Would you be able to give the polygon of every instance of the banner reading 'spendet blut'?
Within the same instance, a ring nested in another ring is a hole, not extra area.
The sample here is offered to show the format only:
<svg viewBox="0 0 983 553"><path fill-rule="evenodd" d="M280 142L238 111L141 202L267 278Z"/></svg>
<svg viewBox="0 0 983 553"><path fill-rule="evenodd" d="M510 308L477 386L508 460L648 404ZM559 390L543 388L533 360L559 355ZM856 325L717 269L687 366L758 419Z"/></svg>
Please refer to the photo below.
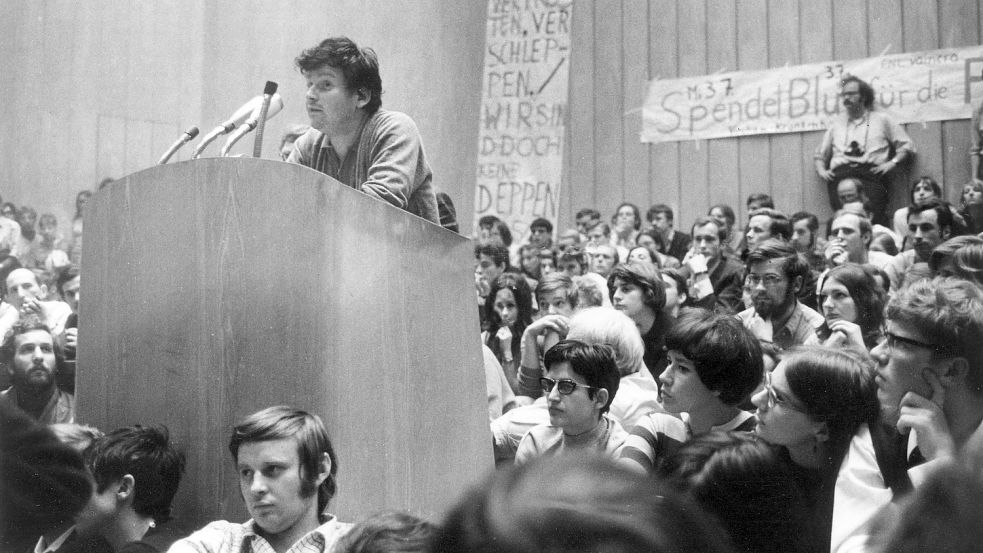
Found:
<svg viewBox="0 0 983 553"><path fill-rule="evenodd" d="M910 123L970 118L972 105L983 98L983 86L980 75L983 64L983 46L976 46L880 56L856 60L836 61L745 72L733 72L677 79L651 80L643 112L642 142L662 142L822 130L843 107L838 97L840 79L847 74L855 75L871 84L876 93L875 107L899 123Z"/></svg>

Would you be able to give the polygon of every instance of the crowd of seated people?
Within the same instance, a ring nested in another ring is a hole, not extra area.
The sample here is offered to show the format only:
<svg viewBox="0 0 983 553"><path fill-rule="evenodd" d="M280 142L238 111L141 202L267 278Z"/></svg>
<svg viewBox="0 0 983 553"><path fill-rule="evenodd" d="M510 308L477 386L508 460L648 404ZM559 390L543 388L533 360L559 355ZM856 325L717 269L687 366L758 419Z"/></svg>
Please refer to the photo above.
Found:
<svg viewBox="0 0 983 553"><path fill-rule="evenodd" d="M763 193L749 197L747 219L738 225L732 207L718 203L691 221L677 221L671 207L621 204L609 220L592 208L576 213L576 228L557 229L546 219L534 221L528 243L515 244L507 223L486 216L475 235L475 284L495 471L467 490L443 520L426 520L406 512L382 512L354 522L328 512L338 476L338 460L321 419L301 409L276 405L247 416L230 429L229 448L249 521L215 521L187 536L160 537L185 466L180 449L157 423L101 431L75 425L71 384L63 377L77 342L79 271L46 214L37 217L36 249L14 239L0 261L4 300L0 305L1 357L8 380L0 397L3 458L2 550L138 552L312 551L714 551L871 552L932 550L925 533L967 552L980 542L960 538L980 531L971 511L983 493L983 239L974 234L983 216L983 187L967 184L958 207L944 203L939 185L926 176L913 183L911 201L894 230L874 224L861 181L837 186L840 207L827 222L800 210L788 215ZM0 215L0 229L29 227L33 210L14 210L15 221ZM19 489L27 466L43 489ZM940 494L953 515L939 511Z"/></svg>

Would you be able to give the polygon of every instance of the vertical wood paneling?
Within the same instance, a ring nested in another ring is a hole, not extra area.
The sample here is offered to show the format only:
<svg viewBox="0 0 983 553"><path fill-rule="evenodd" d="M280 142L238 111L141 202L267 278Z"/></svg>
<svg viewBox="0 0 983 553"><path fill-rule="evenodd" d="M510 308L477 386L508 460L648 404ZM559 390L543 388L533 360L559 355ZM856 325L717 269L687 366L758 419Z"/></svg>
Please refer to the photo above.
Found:
<svg viewBox="0 0 983 553"><path fill-rule="evenodd" d="M942 139L941 123L931 122L922 124L916 123L906 125L906 129L917 149L917 153L908 179L909 184L921 175L927 175L936 179L944 188L944 193L949 194L951 186L946 186L943 170ZM918 2L903 2L904 51L932 50L939 47L938 8L936 0L925 0ZM892 195L892 206L899 207L903 204L897 199L901 194L900 190Z"/></svg>
<svg viewBox="0 0 983 553"><path fill-rule="evenodd" d="M802 143L799 135L789 133L770 136L770 170L771 192L777 208L789 214L796 212L802 208L801 192L804 182L800 161L803 157ZM768 48L769 66L796 65L800 63L799 50L799 17L797 4L786 0L769 0L767 5L768 17Z"/></svg>
<svg viewBox="0 0 983 553"><path fill-rule="evenodd" d="M671 79L679 75L678 57L679 57L677 0L652 0L649 5L650 42L649 47L649 78ZM650 165L652 172L648 204L663 203L680 206L679 165L681 143L662 143L649 146Z"/></svg>
<svg viewBox="0 0 983 553"><path fill-rule="evenodd" d="M768 52L767 37L768 27L767 2L763 0L746 0L738 3L738 61L740 70L752 70L768 68ZM740 160L740 204L733 206L738 215L737 228L742 228L746 222L747 214L745 198L751 193L764 192L771 193L770 172L770 158L769 137L763 136L742 137L739 144Z"/></svg>
<svg viewBox="0 0 983 553"><path fill-rule="evenodd" d="M566 212L560 216L561 228L572 227L575 213L581 209L595 206L594 134L595 130L594 109L594 59L593 45L595 41L594 16L594 1L582 0L574 3L572 16L571 39L570 93L568 114L569 174L567 190L560 194L570 202Z"/></svg>
<svg viewBox="0 0 983 553"><path fill-rule="evenodd" d="M595 0L595 37L594 48L596 59L594 78L594 103L596 132L594 181L596 189L595 205L602 215L602 220L608 220L614 212L614 208L621 202L624 194L624 150L622 142L624 134L623 100L621 83L624 78L622 67L623 60L622 39L622 2L618 0Z"/></svg>
<svg viewBox="0 0 983 553"><path fill-rule="evenodd" d="M687 4L678 13L678 23L681 30L679 45L679 76L695 76L708 74L707 59L707 8L705 0L696 0ZM680 213L682 206L699 206L707 204L708 160L708 141L688 141L680 143L680 175L679 179L680 193L680 203L672 206L675 213ZM683 217L679 229L686 231L685 226Z"/></svg>
<svg viewBox="0 0 983 553"><path fill-rule="evenodd" d="M970 171L968 153L969 145L970 125L968 120L960 121L945 121L941 123L944 185L947 198L950 202L959 203L962 185L970 180ZM939 47L962 47L979 44L979 29L972 23L978 20L979 5L974 3L940 2L939 7L939 27L942 31Z"/></svg>
<svg viewBox="0 0 983 553"><path fill-rule="evenodd" d="M832 0L800 0L798 4L800 17L799 23L800 33L800 63L813 63L832 59L833 54L832 33ZM815 173L813 154L820 143L824 133L820 131L799 134L802 147L802 156L799 161L803 176L803 183L801 193L801 204L804 210L818 215L822 219L822 214L828 213L829 207L825 182Z"/></svg>
<svg viewBox="0 0 983 553"><path fill-rule="evenodd" d="M682 215L681 223L676 226L688 234L691 230L691 222L698 216L706 214L709 206L719 203L725 203L733 207L740 205L739 190L739 139L708 140L708 174L707 199L695 205L684 204L679 207ZM736 0L709 0L707 7L708 16L707 31L707 64L709 73L735 70L738 64L737 55L737 33L735 25L737 18Z"/></svg>
<svg viewBox="0 0 983 553"><path fill-rule="evenodd" d="M648 7L647 0L625 0L623 4L622 45L624 56L623 112L624 182L623 201L628 201L640 206L643 216L649 197L649 179L650 173L648 147L640 142L641 122L641 108L644 102L648 77Z"/></svg>
<svg viewBox="0 0 983 553"><path fill-rule="evenodd" d="M882 53L893 54L904 51L903 39L905 32L903 21L903 13L902 0L870 0L868 4L869 11L868 40L867 55L874 56ZM887 211L889 215L897 208L907 204L907 183L911 181L910 172L912 164L905 164L894 171L889 189L890 198ZM861 75L862 78L869 79L869 76ZM875 93L879 91L875 85Z"/></svg>

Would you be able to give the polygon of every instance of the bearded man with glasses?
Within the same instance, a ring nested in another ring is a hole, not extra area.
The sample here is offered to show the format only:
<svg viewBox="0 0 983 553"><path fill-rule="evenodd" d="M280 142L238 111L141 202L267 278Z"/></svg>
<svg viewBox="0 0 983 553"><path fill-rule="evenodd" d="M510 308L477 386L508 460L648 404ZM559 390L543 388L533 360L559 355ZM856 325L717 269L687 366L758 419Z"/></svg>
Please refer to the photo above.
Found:
<svg viewBox="0 0 983 553"><path fill-rule="evenodd" d="M564 454L570 451L591 451L615 457L627 437L627 433L618 421L606 415L619 387L620 375L612 349L605 345L590 345L574 340L564 340L547 350L544 359L547 375L539 379L542 389L547 398L549 424L534 426L522 439L516 452L515 465L522 465L539 456Z"/></svg>
<svg viewBox="0 0 983 553"><path fill-rule="evenodd" d="M763 242L749 253L746 263L746 280L754 306L741 312L737 316L744 326L763 342L773 343L785 350L797 345L818 344L817 330L824 324L824 318L819 313L798 301L797 296L811 272L808 265L789 242L772 239Z"/></svg>

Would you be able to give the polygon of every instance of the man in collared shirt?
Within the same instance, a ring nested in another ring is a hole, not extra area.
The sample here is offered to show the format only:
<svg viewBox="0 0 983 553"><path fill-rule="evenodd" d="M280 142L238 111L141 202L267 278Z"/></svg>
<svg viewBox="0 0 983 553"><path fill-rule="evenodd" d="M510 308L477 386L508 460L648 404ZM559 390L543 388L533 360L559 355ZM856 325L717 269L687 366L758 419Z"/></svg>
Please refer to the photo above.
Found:
<svg viewBox="0 0 983 553"><path fill-rule="evenodd" d="M874 110L874 90L869 84L855 76L847 76L841 82L841 96L846 113L832 120L814 157L816 172L827 182L831 208L840 209L837 193L837 182L845 177L854 177L863 182L865 193L872 203L875 223L889 225L885 211L889 200L888 186L891 172L915 152L914 146L903 128L883 113Z"/></svg>
<svg viewBox="0 0 983 553"><path fill-rule="evenodd" d="M73 395L58 388L56 380L57 373L65 369L65 360L57 342L47 326L37 316L27 316L15 323L0 348L0 359L6 363L12 380L12 386L0 394L0 402L14 405L41 423L48 424L74 422L75 400Z"/></svg>
<svg viewBox="0 0 983 553"><path fill-rule="evenodd" d="M351 524L338 522L333 515L326 514L325 510L336 489L337 460L321 419L315 415L286 406L274 406L250 415L234 427L229 447L236 464L241 495L252 518L241 524L224 521L217 521L177 542L168 551L172 553L322 553L329 551L337 539L351 528Z"/></svg>
<svg viewBox="0 0 983 553"><path fill-rule="evenodd" d="M823 316L799 302L796 296L809 273L809 267L788 242L769 238L750 252L746 264L747 279L753 306L737 315L744 325L762 341L774 343L785 350L793 346L814 343L818 340L816 331L824 322Z"/></svg>

